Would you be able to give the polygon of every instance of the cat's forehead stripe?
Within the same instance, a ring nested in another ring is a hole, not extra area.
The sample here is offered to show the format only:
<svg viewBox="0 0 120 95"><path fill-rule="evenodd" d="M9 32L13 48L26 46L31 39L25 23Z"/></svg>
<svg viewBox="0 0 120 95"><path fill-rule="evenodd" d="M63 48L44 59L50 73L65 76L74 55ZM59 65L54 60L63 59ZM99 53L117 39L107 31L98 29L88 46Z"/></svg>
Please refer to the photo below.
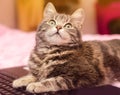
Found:
<svg viewBox="0 0 120 95"><path fill-rule="evenodd" d="M54 19L61 22L69 22L70 20L70 16L68 15L62 14L58 14L54 16Z"/></svg>

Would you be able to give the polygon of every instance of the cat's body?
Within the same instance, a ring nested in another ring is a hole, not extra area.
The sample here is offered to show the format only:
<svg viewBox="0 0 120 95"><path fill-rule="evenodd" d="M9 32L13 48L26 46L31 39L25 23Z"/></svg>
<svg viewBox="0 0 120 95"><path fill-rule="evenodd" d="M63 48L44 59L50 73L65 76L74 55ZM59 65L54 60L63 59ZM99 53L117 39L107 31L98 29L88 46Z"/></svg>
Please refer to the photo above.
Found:
<svg viewBox="0 0 120 95"><path fill-rule="evenodd" d="M40 80L42 80L59 76L66 78L64 79L72 80L73 78L74 87L86 87L97 86L101 85L110 84L118 80L119 82L120 80L120 40L113 40L109 41L86 41L81 44L83 45L77 46L70 46L72 47L66 46L57 47L59 46L40 48L40 51L35 49L31 55L29 66L31 70L31 74L32 73ZM83 83L81 81L82 79ZM42 51L42 55L41 53Z"/></svg>
<svg viewBox="0 0 120 95"><path fill-rule="evenodd" d="M59 15L54 17L54 19L58 21L60 18L61 22L66 22L68 23L64 25L64 29L63 30L61 26L56 26L57 31L57 35L55 32L54 34L55 29L49 27L53 27L55 23L56 24L54 20L49 20L49 22L43 21L38 30L36 37L36 44L30 56L29 62L30 74L14 81L12 86L18 88L16 87L26 86L27 91L34 93L38 93L54 91L65 90L87 87L93 87L110 84L113 85L120 87L120 85L116 85L116 82L120 82L120 40L102 41L82 41L81 39L81 35L77 32L79 32L79 29L77 29L77 26L73 27L70 23L71 22L77 24L75 22L70 21L69 17L65 15ZM65 34L65 31L69 31L67 30L72 31L68 33L66 32ZM53 6L49 4L49 7ZM79 16L74 14L73 16ZM63 20L62 18L68 18ZM51 31L53 32L48 32Z"/></svg>

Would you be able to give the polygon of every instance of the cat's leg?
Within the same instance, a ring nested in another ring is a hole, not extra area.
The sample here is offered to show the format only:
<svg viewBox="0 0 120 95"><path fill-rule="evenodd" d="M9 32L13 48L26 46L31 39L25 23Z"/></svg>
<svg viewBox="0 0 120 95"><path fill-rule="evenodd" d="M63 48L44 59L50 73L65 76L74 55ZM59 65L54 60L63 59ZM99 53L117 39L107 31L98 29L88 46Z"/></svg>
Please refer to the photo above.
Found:
<svg viewBox="0 0 120 95"><path fill-rule="evenodd" d="M67 80L62 77L57 77L53 78L46 79L43 81L39 82L31 83L27 86L26 90L32 93L37 93L50 92L53 91L51 92L63 90L68 90L70 86L70 88L73 88L73 86L71 82ZM69 83L69 87L68 86Z"/></svg>
<svg viewBox="0 0 120 95"><path fill-rule="evenodd" d="M36 81L37 80L35 76L34 78L34 76L30 74L31 75L27 75L17 79L13 81L12 87L13 86L15 88L26 86L31 83Z"/></svg>

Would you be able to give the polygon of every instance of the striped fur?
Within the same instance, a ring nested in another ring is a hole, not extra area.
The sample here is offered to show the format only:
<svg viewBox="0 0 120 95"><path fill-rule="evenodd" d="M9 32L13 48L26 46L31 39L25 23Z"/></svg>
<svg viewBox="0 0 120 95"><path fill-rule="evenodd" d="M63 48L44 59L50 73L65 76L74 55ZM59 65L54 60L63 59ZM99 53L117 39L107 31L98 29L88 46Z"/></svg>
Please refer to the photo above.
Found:
<svg viewBox="0 0 120 95"><path fill-rule="evenodd" d="M81 40L81 37L79 25L75 25L77 24L81 24L72 20L72 16L63 14L59 14L54 12L54 15L44 18L43 22L41 24L38 28L36 35L36 44L30 56L29 60L28 65L30 69L30 75L28 75L19 79L15 80L13 83L13 87L18 88L16 87L26 86L27 91L31 92L32 93L39 93L64 90L68 90L77 88L90 87L94 87L113 83L113 85L116 85L115 81L116 82L120 82L120 40L102 41L85 41L85 42ZM56 36L52 38L47 34L50 34L54 32L56 26L52 25L50 26L47 22L51 20L49 19L53 19L57 22L55 23L63 24L63 28L62 26L59 31L55 30L60 34L55 34ZM72 28L68 29L64 29L64 24L68 23L72 23ZM53 6L53 5L50 4L49 8L50 9L50 13ZM53 41L53 38L56 38L54 42L54 44L50 41ZM65 35L70 35L64 39ZM63 36L61 38L59 35ZM76 15L74 14L74 16L78 16ZM25 81L28 80L27 82Z"/></svg>

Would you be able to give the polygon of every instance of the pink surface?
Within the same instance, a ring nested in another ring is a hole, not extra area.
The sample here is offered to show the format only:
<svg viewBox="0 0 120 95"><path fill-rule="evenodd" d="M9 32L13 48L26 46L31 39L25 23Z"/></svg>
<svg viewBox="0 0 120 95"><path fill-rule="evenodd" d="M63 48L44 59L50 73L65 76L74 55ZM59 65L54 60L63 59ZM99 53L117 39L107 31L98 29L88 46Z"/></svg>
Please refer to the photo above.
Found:
<svg viewBox="0 0 120 95"><path fill-rule="evenodd" d="M36 33L30 33L22 32L18 30L15 30L4 27L0 25L0 69L3 68L11 67L15 66L19 66L27 64L27 62L29 55L30 52L33 47L34 43L34 34Z"/></svg>
<svg viewBox="0 0 120 95"><path fill-rule="evenodd" d="M26 65L29 57L29 55L31 51L34 46L35 32L28 33L20 31L21 30L14 30L1 25L0 26L0 69L5 68L11 67L18 66ZM99 35L84 35L83 38L83 40L105 40L116 39L120 39L120 35L101 35L103 36Z"/></svg>

